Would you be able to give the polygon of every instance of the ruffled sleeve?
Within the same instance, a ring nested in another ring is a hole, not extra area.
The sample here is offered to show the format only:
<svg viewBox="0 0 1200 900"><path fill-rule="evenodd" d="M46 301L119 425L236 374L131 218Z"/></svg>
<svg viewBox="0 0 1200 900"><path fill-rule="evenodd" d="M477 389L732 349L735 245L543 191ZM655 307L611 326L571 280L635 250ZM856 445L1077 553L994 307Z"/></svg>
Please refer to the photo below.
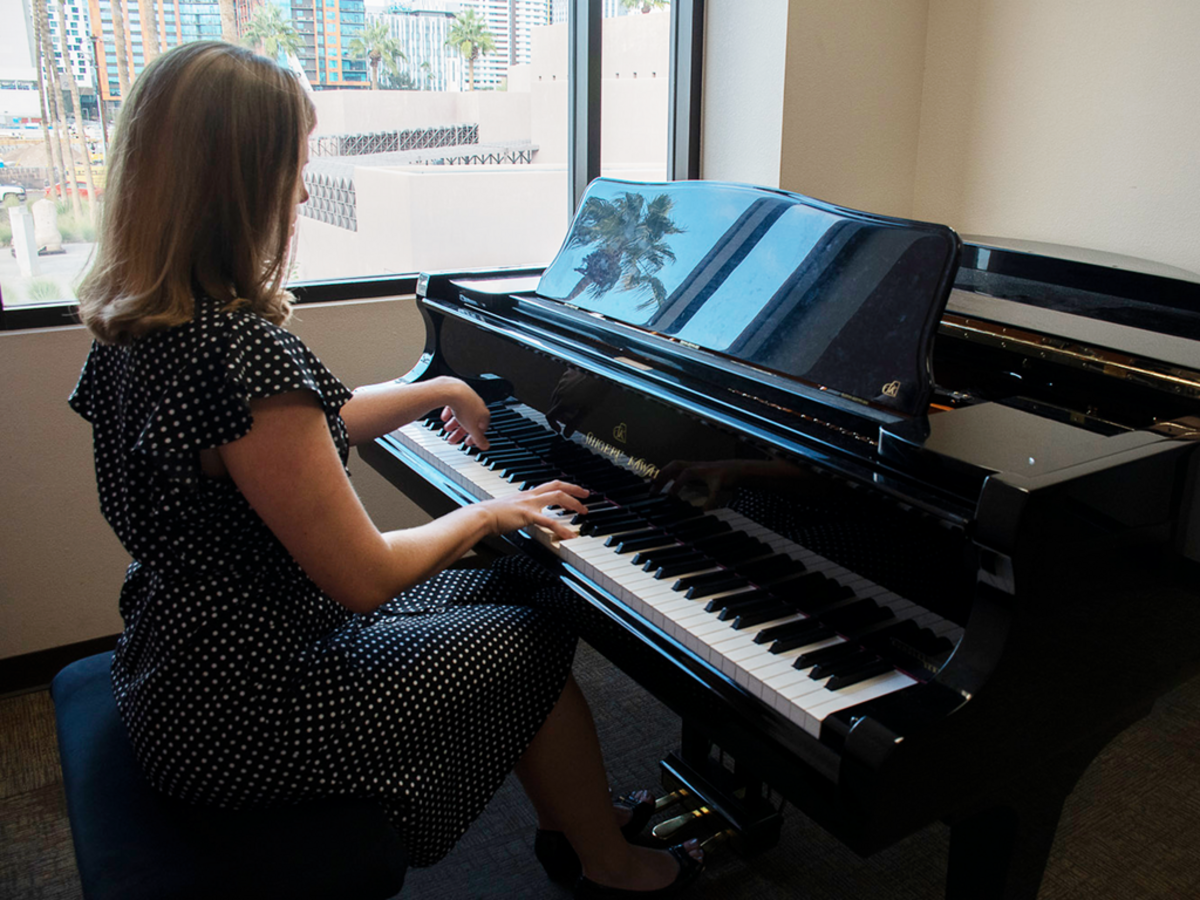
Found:
<svg viewBox="0 0 1200 900"><path fill-rule="evenodd" d="M68 399L68 403L73 410L89 422L95 422L94 400L95 378L94 368L96 364L97 352L97 346L94 341L75 387Z"/></svg>
<svg viewBox="0 0 1200 900"><path fill-rule="evenodd" d="M319 400L344 463L348 458L348 442L339 411L352 394L296 336L250 313L202 312L191 325L192 333L181 343L176 341L172 347L175 366L134 445L134 450L153 457L177 457L226 444L248 434L253 422L249 401L297 390L310 390ZM150 367L161 372L171 364L164 360L151 363Z"/></svg>

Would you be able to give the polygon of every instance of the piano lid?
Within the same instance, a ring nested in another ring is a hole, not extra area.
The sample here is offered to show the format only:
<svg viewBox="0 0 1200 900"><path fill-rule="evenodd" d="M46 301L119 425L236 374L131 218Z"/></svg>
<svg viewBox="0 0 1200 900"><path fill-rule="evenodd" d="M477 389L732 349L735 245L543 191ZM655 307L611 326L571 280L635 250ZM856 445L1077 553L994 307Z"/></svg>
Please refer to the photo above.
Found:
<svg viewBox="0 0 1200 900"><path fill-rule="evenodd" d="M601 178L589 185L562 248L537 285L540 296L833 391L845 397L912 415L923 413L931 387L931 345L957 267L960 241L950 228L858 212L783 191L712 182L634 183Z"/></svg>

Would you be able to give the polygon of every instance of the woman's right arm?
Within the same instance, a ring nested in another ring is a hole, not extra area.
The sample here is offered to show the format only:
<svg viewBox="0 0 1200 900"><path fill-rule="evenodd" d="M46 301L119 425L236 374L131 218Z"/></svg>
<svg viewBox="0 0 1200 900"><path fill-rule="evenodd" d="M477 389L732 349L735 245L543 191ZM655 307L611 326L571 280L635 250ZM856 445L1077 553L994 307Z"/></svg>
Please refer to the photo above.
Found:
<svg viewBox="0 0 1200 900"><path fill-rule="evenodd" d="M248 502L313 581L330 596L355 612L368 612L459 559L480 539L538 523L564 538L572 536L564 523L542 511L553 504L578 512L585 511L578 498L588 495L586 490L557 481L503 500L489 501L462 508L419 527L381 533L371 521L348 480L316 397L310 391L296 391L250 401L254 424L248 434L219 448L221 460Z"/></svg>

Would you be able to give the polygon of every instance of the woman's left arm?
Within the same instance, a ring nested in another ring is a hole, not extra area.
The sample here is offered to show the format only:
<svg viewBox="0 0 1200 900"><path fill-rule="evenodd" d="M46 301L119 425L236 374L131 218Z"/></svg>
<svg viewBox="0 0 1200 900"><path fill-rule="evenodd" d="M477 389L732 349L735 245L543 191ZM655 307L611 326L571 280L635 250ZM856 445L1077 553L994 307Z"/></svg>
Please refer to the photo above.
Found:
<svg viewBox="0 0 1200 900"><path fill-rule="evenodd" d="M452 442L466 440L468 444L486 449L488 443L485 435L491 415L481 398L461 380L449 377L439 377L417 383L389 382L360 387L354 390L352 398L342 407L340 414L345 424L351 445L361 444L388 433L440 406L451 411L442 415Z"/></svg>

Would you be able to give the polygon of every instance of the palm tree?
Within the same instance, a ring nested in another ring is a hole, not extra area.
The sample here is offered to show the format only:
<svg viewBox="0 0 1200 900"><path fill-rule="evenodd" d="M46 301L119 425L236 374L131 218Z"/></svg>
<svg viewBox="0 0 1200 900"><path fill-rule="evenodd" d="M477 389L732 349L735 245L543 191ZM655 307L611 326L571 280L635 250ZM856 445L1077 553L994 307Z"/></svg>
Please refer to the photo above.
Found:
<svg viewBox="0 0 1200 900"><path fill-rule="evenodd" d="M271 2L265 2L257 6L242 32L242 39L244 44L273 59L277 58L281 50L286 54L295 54L304 45L303 40L289 20L284 18L279 8Z"/></svg>
<svg viewBox="0 0 1200 900"><path fill-rule="evenodd" d="M650 12L654 9L662 9L669 6L669 0L621 0L621 4L625 9L636 10L640 8L641 14L646 14Z"/></svg>
<svg viewBox="0 0 1200 900"><path fill-rule="evenodd" d="M235 0L218 0L222 30L222 38L229 43L237 43L240 36L238 32Z"/></svg>
<svg viewBox="0 0 1200 900"><path fill-rule="evenodd" d="M158 14L157 12L158 4L157 0L139 0L139 7L142 30L142 37L144 66L148 66L160 53L159 37L157 23Z"/></svg>
<svg viewBox="0 0 1200 900"><path fill-rule="evenodd" d="M566 300L571 301L586 289L599 296L610 290L620 281L623 288L630 291L648 290L651 296L641 307L664 304L667 290L656 275L668 261L673 262L676 258L665 237L683 232L670 217L673 201L668 194L660 194L648 203L640 193L626 192L614 201L590 196L582 207L574 225L568 248L598 245L586 255L577 271L583 276Z"/></svg>
<svg viewBox="0 0 1200 900"><path fill-rule="evenodd" d="M54 183L54 168L55 164L54 149L50 139L49 122L49 116L47 108L46 91L42 65L43 58L42 17L35 12L34 21L35 43L36 47L35 60L40 107L42 129L46 152L47 166L51 172L50 182Z"/></svg>
<svg viewBox="0 0 1200 900"><path fill-rule="evenodd" d="M349 43L348 48L351 56L356 59L368 58L370 66L370 85L372 90L379 90L379 68L381 61L392 77L399 78L398 60L407 60L398 40L390 34L387 24L381 18L368 22L361 34L357 36Z"/></svg>
<svg viewBox="0 0 1200 900"><path fill-rule="evenodd" d="M46 70L47 98L50 115L55 123L55 129L58 141L59 164L61 173L59 183L64 195L70 195L76 219L81 221L83 217L82 205L78 193L74 188L74 162L72 157L65 119L62 113L62 96L49 25L47 6L48 0L36 0L36 13L41 24L42 58Z"/></svg>
<svg viewBox="0 0 1200 900"><path fill-rule="evenodd" d="M125 34L124 0L111 0L112 20L114 39L114 49L119 83L120 97L122 101L128 96L130 85L129 60Z"/></svg>
<svg viewBox="0 0 1200 900"><path fill-rule="evenodd" d="M67 40L66 27L61 27L60 32L60 43L64 73L71 95L75 112L77 135L81 149L85 174L85 181L88 191L88 202L90 218L93 225L97 224L97 196L90 161L90 152L87 141L79 88L73 72L73 66ZM65 0L59 0L59 16L62 23L67 21ZM71 171L70 179L73 186L75 182L75 172Z"/></svg>
<svg viewBox="0 0 1200 900"><path fill-rule="evenodd" d="M465 12L458 14L450 27L446 45L457 49L468 62L469 70L469 89L474 90L474 64L478 57L491 51L495 48L494 36L487 30L486 23L477 17L474 8L468 8Z"/></svg>

